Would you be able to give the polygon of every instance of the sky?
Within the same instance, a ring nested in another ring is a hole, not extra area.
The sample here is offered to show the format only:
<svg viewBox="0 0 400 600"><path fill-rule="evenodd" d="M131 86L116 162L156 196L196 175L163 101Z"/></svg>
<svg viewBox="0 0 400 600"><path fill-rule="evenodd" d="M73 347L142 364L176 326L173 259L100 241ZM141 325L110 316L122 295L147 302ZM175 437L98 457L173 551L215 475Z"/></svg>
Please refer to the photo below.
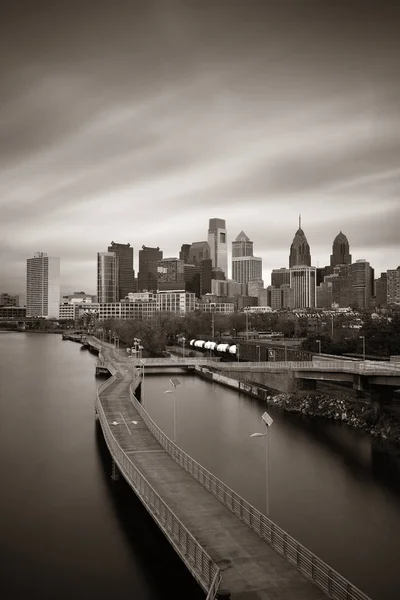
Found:
<svg viewBox="0 0 400 600"><path fill-rule="evenodd" d="M0 292L25 293L26 259L38 251L61 257L61 291L96 293L96 255L114 241L134 245L136 270L140 246L160 246L165 257L178 256L181 244L207 239L208 218L226 219L229 244L243 229L254 243L254 255L262 257L265 285L269 285L271 269L288 265L289 248L298 225L299 212L315 266L329 264L332 242L340 229L347 235L353 259L369 259L377 274L400 265L400 2L381 0L186 0L76 1L4 0L0 14Z"/></svg>

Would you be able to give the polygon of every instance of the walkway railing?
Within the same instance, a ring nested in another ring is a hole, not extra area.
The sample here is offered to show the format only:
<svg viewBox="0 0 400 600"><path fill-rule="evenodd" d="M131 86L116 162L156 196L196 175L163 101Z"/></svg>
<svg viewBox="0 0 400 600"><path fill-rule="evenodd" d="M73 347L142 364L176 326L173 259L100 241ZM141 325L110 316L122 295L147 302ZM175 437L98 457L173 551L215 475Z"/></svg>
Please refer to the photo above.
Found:
<svg viewBox="0 0 400 600"><path fill-rule="evenodd" d="M221 579L219 568L179 519L157 493L139 470L121 448L114 436L109 425L100 400L100 394L117 378L113 376L103 383L97 390L96 407L99 419L107 446L113 459L122 474L166 536L189 570L205 591L209 600L213 600L216 596Z"/></svg>
<svg viewBox="0 0 400 600"><path fill-rule="evenodd" d="M306 548L230 488L172 442L154 422L133 393L140 381L139 373L130 387L130 398L149 429L157 440L177 463L189 473L211 493L277 551L286 558L288 562L297 567L299 571L324 591L332 600L370 600L368 596L362 592L332 568Z"/></svg>

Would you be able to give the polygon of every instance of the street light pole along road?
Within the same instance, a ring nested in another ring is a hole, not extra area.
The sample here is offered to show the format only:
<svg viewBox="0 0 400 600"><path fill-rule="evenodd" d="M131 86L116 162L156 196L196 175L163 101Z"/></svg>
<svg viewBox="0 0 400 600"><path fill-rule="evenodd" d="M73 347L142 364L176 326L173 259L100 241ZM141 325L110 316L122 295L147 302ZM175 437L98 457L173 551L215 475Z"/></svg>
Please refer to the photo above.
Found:
<svg viewBox="0 0 400 600"><path fill-rule="evenodd" d="M266 516L269 517L269 435L268 428L272 425L273 421L272 417L265 411L262 416L262 419L266 425L266 429L265 433L259 433L257 432L250 435L251 438L260 437L265 437L265 447L266 451L265 464L265 484L266 482L265 491Z"/></svg>
<svg viewBox="0 0 400 600"><path fill-rule="evenodd" d="M176 435L177 415L176 394L176 387L181 384L180 380L178 378L174 377L169 380L171 385L173 386L173 390L168 390L164 391L164 394L173 394L173 404L174 402L173 411L173 442L176 443Z"/></svg>

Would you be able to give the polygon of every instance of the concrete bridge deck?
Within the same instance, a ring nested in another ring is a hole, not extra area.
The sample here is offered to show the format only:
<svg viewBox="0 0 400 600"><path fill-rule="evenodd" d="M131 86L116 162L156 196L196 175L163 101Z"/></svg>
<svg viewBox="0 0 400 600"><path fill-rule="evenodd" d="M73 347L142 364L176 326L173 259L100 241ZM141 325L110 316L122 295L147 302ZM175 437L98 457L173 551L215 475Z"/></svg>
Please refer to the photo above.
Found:
<svg viewBox="0 0 400 600"><path fill-rule="evenodd" d="M366 596L286 534L180 450L161 431L157 438L164 441L163 446L148 429L152 421L137 400L129 398L129 388L132 376L131 363L123 359L109 347L101 353L115 376L100 389L97 406L104 435L114 459L125 478L161 527L187 565L198 580L206 592L210 590L208 598L216 597L211 585L212 568L215 564L222 577L221 590L229 590L231 600L319 600L326 597L322 590L303 575L295 565L330 592L330 597L339 600L368 600ZM168 516L163 524L161 519L164 503L186 529L174 537L172 525L168 528ZM194 563L186 559L190 540L187 530L205 552L199 562L197 550L192 550ZM137 477L144 479L160 500L146 502L146 495ZM184 468L190 463L193 467L193 476ZM207 491L204 482L207 478L211 483ZM206 580L202 575L206 561ZM279 553L269 544L274 545L274 537ZM220 597L230 597L221 593Z"/></svg>

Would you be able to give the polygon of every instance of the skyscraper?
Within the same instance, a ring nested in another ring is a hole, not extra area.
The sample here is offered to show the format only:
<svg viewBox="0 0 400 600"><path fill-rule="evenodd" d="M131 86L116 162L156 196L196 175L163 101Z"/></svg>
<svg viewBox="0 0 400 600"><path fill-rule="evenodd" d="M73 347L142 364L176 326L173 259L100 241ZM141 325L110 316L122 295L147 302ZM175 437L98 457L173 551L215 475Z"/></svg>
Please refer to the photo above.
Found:
<svg viewBox="0 0 400 600"><path fill-rule="evenodd" d="M349 250L349 244L346 236L341 232L334 238L332 249L332 254L330 257L330 263L331 269L338 265L351 264L351 256Z"/></svg>
<svg viewBox="0 0 400 600"><path fill-rule="evenodd" d="M134 278L133 261L134 258L133 249L130 244L122 244L112 241L108 249L109 252L114 252L118 259L118 282L117 301L123 300L128 294L136 291Z"/></svg>
<svg viewBox="0 0 400 600"><path fill-rule="evenodd" d="M307 266L294 266L290 268L290 287L292 290L293 309L300 308L314 308L316 305L316 271L315 267Z"/></svg>
<svg viewBox="0 0 400 600"><path fill-rule="evenodd" d="M387 302L389 305L394 304L400 304L400 266L398 266L397 269L389 270L387 272Z"/></svg>
<svg viewBox="0 0 400 600"><path fill-rule="evenodd" d="M118 284L118 258L115 252L99 252L97 255L97 293L98 303L114 303L119 301L118 294L119 285Z"/></svg>
<svg viewBox="0 0 400 600"><path fill-rule="evenodd" d="M310 248L306 237L301 227L301 217L299 217L299 228L296 233L290 248L289 267L300 266L311 266L311 259Z"/></svg>
<svg viewBox="0 0 400 600"><path fill-rule="evenodd" d="M211 252L212 267L217 268L221 268L227 278L228 276L228 267L227 244L227 237L226 224L225 220L216 218L209 219L208 240Z"/></svg>
<svg viewBox="0 0 400 600"><path fill-rule="evenodd" d="M232 243L232 258L237 257L253 256L253 243L242 230Z"/></svg>
<svg viewBox="0 0 400 600"><path fill-rule="evenodd" d="M278 288L282 285L289 284L290 284L290 270L284 267L282 267L278 269L273 269L271 275L271 285Z"/></svg>
<svg viewBox="0 0 400 600"><path fill-rule="evenodd" d="M350 265L349 270L351 282L351 304L354 308L364 310L370 308L370 304L372 293L372 288L374 276L373 275L373 270L368 262L363 259L360 259Z"/></svg>
<svg viewBox="0 0 400 600"><path fill-rule="evenodd" d="M237 237L232 243L232 279L237 282L247 284L249 281L262 279L262 258L253 256L253 243L242 230Z"/></svg>
<svg viewBox="0 0 400 600"><path fill-rule="evenodd" d="M184 261L176 258L164 258L157 263L158 290L161 291L174 290L185 291Z"/></svg>
<svg viewBox="0 0 400 600"><path fill-rule="evenodd" d="M206 260L211 258L211 252L209 244L207 241L201 241L197 242L193 242L190 246L188 254L188 264L199 265L202 260Z"/></svg>
<svg viewBox="0 0 400 600"><path fill-rule="evenodd" d="M192 244L182 244L181 247L181 249L179 253L179 259L182 260L183 260L184 264L189 264L189 253L191 245Z"/></svg>
<svg viewBox="0 0 400 600"><path fill-rule="evenodd" d="M27 285L26 312L27 316L51 318L59 319L60 287L60 257L48 257L46 253L38 252L31 258L27 259Z"/></svg>
<svg viewBox="0 0 400 600"><path fill-rule="evenodd" d="M141 250L139 252L139 266L138 283L139 291L157 291L158 281L157 267L159 262L163 257L163 253L158 246L157 248L147 247L143 245Z"/></svg>

